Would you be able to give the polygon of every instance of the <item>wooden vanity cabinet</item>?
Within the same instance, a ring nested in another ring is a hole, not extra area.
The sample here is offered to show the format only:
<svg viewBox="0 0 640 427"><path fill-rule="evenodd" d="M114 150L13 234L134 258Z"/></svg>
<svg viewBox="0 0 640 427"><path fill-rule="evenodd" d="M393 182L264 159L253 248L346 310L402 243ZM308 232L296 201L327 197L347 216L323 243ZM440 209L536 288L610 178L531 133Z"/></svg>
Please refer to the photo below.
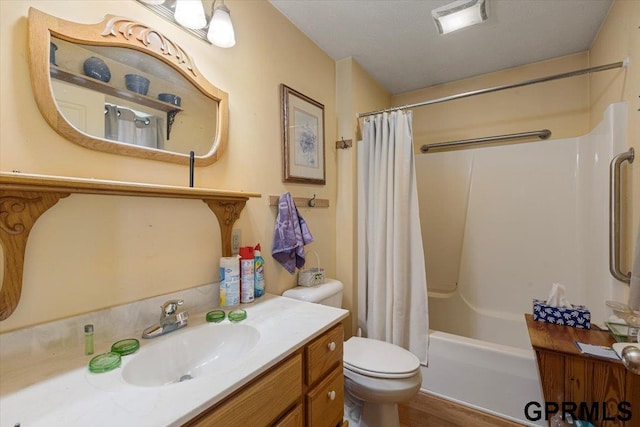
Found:
<svg viewBox="0 0 640 427"><path fill-rule="evenodd" d="M310 427L334 427L342 422L344 406L344 379L342 363L343 359L343 349L344 333L343 328L340 324L306 346L305 351L306 366L305 383L307 390L305 395L306 425Z"/></svg>
<svg viewBox="0 0 640 427"><path fill-rule="evenodd" d="M343 326L338 324L284 360L225 399L184 424L186 426L258 427L262 426L285 427L334 427L342 424L344 399L344 383L342 365Z"/></svg>
<svg viewBox="0 0 640 427"><path fill-rule="evenodd" d="M543 408L551 402L569 409L576 407L575 414L582 419L590 418L589 421L598 427L640 427L640 376L629 372L620 361L598 358L582 354L575 345L575 341L597 345L610 346L616 341L608 331L586 330L534 321L532 315L525 315L532 346L535 352L541 385L545 402L540 402ZM584 410L589 411L592 416L588 417Z"/></svg>

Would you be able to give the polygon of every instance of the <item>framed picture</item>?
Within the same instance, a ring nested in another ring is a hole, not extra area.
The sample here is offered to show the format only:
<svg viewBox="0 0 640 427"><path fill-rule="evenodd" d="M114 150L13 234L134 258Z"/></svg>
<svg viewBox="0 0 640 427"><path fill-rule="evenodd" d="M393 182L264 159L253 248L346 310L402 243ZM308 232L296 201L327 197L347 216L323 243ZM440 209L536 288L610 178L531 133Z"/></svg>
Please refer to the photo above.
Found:
<svg viewBox="0 0 640 427"><path fill-rule="evenodd" d="M325 174L324 109L324 105L302 94L287 86L282 83L281 88L282 114L283 151L283 181L323 185L326 183Z"/></svg>

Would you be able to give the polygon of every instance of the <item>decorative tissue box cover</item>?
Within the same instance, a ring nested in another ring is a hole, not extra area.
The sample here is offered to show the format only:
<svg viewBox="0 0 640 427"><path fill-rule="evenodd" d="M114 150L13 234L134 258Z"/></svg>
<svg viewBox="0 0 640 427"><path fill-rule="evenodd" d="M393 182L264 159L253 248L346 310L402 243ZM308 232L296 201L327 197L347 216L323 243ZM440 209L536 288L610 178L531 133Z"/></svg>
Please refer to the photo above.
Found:
<svg viewBox="0 0 640 427"><path fill-rule="evenodd" d="M551 307L546 304L546 301L534 299L533 302L533 312L534 320L543 322L569 326L584 329L590 329L590 325L591 315L589 310L584 306L578 305L574 305L570 308Z"/></svg>

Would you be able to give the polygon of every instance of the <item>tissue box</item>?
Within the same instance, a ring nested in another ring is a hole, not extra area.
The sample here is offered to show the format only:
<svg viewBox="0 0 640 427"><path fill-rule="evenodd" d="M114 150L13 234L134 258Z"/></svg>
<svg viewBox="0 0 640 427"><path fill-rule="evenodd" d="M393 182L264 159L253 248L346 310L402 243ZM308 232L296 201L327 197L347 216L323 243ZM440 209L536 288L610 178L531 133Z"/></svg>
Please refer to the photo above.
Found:
<svg viewBox="0 0 640 427"><path fill-rule="evenodd" d="M534 299L533 302L533 312L534 320L543 322L569 326L584 329L590 329L591 312L584 306L578 305L572 305L572 308L568 308L552 307L547 305L546 301Z"/></svg>

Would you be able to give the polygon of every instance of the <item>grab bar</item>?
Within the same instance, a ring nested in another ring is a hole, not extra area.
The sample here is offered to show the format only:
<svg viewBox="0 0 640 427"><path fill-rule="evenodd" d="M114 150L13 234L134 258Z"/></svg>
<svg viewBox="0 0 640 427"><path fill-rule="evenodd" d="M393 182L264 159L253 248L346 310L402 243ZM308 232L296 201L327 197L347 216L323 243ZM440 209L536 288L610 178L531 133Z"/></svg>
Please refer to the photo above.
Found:
<svg viewBox="0 0 640 427"><path fill-rule="evenodd" d="M420 149L421 153L428 153L430 150L471 145L481 144L491 142L502 141L516 139L537 137L541 139L548 139L552 134L549 129L542 129L544 130L516 133L512 134L484 137L462 140L451 141L445 142L422 145Z"/></svg>
<svg viewBox="0 0 640 427"><path fill-rule="evenodd" d="M631 273L623 274L620 268L620 195L620 173L621 165L625 160L632 164L634 160L634 148L632 147L627 151L619 154L613 158L610 164L610 186L609 209L610 210L609 227L610 231L609 236L609 257L610 271L615 279L630 284Z"/></svg>

